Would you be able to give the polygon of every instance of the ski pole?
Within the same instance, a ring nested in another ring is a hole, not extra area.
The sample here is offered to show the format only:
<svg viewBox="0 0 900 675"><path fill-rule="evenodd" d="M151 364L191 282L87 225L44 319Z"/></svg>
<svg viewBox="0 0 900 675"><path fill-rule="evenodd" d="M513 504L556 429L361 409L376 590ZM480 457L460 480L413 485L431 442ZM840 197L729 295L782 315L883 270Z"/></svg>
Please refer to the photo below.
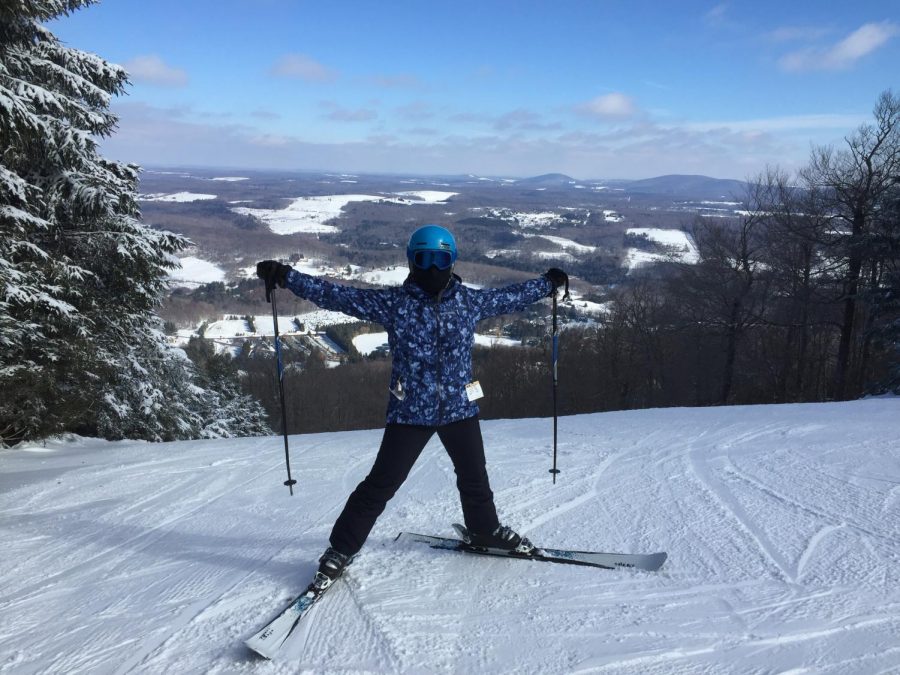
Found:
<svg viewBox="0 0 900 675"><path fill-rule="evenodd" d="M552 300L552 353L553 409L553 466L550 472L553 478L553 484L556 484L556 476L560 471L557 466L558 409L558 341L559 337L558 322L558 305L557 300L558 290L554 289ZM563 301L569 300L568 280L566 280Z"/></svg>
<svg viewBox="0 0 900 675"><path fill-rule="evenodd" d="M293 486L298 482L292 479L290 465L285 399L283 378L284 373L278 324L278 319L275 289L271 289L267 288L267 300L270 296L271 301L274 329L274 337L276 353L276 358L282 420L287 479L283 484L289 487L290 495L293 496Z"/></svg>

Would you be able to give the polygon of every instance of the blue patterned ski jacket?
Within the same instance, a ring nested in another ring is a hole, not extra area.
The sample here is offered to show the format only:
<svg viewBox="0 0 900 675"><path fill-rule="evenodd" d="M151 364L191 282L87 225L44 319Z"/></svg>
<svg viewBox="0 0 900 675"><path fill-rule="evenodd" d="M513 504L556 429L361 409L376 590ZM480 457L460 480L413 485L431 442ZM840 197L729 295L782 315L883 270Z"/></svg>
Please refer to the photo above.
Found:
<svg viewBox="0 0 900 675"><path fill-rule="evenodd" d="M364 289L341 285L293 270L287 274L287 286L291 291L325 309L336 310L361 319L382 324L387 331L392 363L387 422L413 425L438 426L475 416L479 409L475 403L468 400L465 387L473 381L471 354L477 322L482 319L520 310L551 293L552 284L543 277L501 288L478 290L464 286L455 274L439 301L426 293L410 279L400 286L383 289Z"/></svg>

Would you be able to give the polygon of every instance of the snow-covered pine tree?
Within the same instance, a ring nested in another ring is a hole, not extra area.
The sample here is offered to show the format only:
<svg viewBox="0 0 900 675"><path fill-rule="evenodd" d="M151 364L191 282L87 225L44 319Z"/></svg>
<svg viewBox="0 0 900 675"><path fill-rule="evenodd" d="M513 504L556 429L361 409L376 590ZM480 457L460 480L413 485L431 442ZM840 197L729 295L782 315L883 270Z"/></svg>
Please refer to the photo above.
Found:
<svg viewBox="0 0 900 675"><path fill-rule="evenodd" d="M140 222L136 198L138 167L101 158L96 139L112 134L117 118L108 110L111 97L122 93L127 83L127 72L95 55L64 46L42 23L92 4L97 0L18 0L0 3L0 349L0 445L65 431L156 440L196 437L200 432L206 395L192 383L181 353L167 346L156 310L165 289L165 276L188 241L170 233L153 230Z"/></svg>
<svg viewBox="0 0 900 675"><path fill-rule="evenodd" d="M205 406L200 410L201 422L200 435L205 438L269 435L273 432L266 421L267 414L259 401L241 391L241 376L233 358L227 354L217 354L210 341L202 338L192 338L184 351L197 370L196 383L204 392Z"/></svg>

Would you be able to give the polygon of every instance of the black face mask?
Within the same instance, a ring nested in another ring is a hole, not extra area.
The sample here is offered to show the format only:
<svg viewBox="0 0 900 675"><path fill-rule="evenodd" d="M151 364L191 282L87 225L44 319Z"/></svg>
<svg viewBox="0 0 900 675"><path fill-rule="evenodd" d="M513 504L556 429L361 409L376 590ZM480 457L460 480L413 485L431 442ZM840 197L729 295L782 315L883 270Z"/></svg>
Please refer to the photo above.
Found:
<svg viewBox="0 0 900 675"><path fill-rule="evenodd" d="M450 281L452 273L452 267L442 270L438 269L436 266L432 266L425 270L419 268L411 264L411 272L414 282L428 294L435 296L441 291L446 288Z"/></svg>

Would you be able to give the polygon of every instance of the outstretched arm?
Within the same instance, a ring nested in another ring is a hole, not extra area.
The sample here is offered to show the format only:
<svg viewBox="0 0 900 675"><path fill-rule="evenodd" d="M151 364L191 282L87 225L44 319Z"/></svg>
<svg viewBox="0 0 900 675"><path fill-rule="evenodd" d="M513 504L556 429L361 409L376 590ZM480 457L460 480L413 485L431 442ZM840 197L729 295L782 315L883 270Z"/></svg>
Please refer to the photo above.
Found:
<svg viewBox="0 0 900 675"><path fill-rule="evenodd" d="M362 289L330 282L313 276L292 270L286 274L286 287L299 296L309 300L322 308L339 311L357 318L386 325L390 322L390 292L384 289Z"/></svg>
<svg viewBox="0 0 900 675"><path fill-rule="evenodd" d="M473 295L478 314L478 320L482 319L521 310L540 299L549 296L554 285L545 277L543 276L538 278L500 288L475 291Z"/></svg>
<svg viewBox="0 0 900 675"><path fill-rule="evenodd" d="M298 272L287 265L273 261L263 261L257 264L257 275L265 281L267 301L271 291L276 285L290 290L297 295L313 302L321 308L339 311L358 318L387 325L391 318L389 290L363 289L340 285L306 274Z"/></svg>

